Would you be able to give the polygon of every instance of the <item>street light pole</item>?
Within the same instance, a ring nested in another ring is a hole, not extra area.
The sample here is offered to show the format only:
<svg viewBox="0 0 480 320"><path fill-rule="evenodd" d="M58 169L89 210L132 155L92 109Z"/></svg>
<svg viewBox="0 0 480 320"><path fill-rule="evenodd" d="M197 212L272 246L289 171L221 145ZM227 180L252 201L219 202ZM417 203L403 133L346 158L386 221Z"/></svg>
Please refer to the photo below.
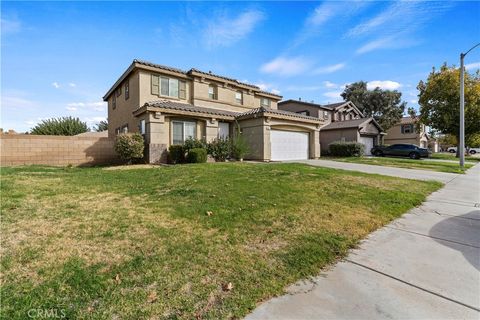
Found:
<svg viewBox="0 0 480 320"><path fill-rule="evenodd" d="M463 170L465 161L465 130L464 123L465 125L464 116L464 71L465 73L464 66L464 57L471 51L480 45L480 42L467 51L466 53L461 53L460 56L460 120L459 147L460 166Z"/></svg>
<svg viewBox="0 0 480 320"><path fill-rule="evenodd" d="M460 165L461 169L464 169L465 155L465 140L464 133L465 135L464 120L464 60L465 54L461 53L460 56L460 124L459 145L459 149Z"/></svg>

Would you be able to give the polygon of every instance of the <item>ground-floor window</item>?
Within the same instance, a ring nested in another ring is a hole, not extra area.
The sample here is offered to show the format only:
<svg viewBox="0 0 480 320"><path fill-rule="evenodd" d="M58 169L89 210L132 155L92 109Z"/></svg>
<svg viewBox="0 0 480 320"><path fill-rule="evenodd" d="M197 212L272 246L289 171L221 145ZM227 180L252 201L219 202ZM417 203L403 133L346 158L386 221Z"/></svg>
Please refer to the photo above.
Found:
<svg viewBox="0 0 480 320"><path fill-rule="evenodd" d="M140 134L144 135L145 133L145 121L146 120L142 119L139 124L139 128Z"/></svg>
<svg viewBox="0 0 480 320"><path fill-rule="evenodd" d="M189 138L191 138L195 139L196 137L196 124L195 122L187 121L172 121L172 127L173 125L172 134L173 139L172 143L175 145L182 144Z"/></svg>
<svg viewBox="0 0 480 320"><path fill-rule="evenodd" d="M218 133L218 137L222 139L225 139L229 137L229 123L227 122L219 122Z"/></svg>

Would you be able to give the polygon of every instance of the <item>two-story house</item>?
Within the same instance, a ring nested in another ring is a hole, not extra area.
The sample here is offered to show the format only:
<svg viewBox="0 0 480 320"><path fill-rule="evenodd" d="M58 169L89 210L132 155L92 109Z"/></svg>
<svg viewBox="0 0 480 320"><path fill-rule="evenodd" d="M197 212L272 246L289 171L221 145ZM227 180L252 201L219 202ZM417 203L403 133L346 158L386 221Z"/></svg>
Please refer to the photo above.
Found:
<svg viewBox="0 0 480 320"><path fill-rule="evenodd" d="M423 148L428 148L430 139L425 129L425 125L421 124L422 125L417 126L417 119L407 116L409 117L403 117L400 122L395 125L387 131L387 135L385 136L384 141L387 144L413 144Z"/></svg>
<svg viewBox="0 0 480 320"><path fill-rule="evenodd" d="M143 134L146 142L146 160L150 163L165 162L167 158L167 151L170 145L181 144L188 138L203 139L210 141L219 137L227 137L241 131L251 150L245 158L264 161L318 158L320 154L319 131L325 120L321 118L280 110L278 104L282 97L273 93L262 91L259 87L230 78L194 69L187 71L143 61L134 60L126 70L107 92L103 98L108 104L109 137L115 137L118 133L137 132Z"/></svg>
<svg viewBox="0 0 480 320"><path fill-rule="evenodd" d="M370 156L370 150L376 145L381 144L381 138L383 134L383 130L377 122L372 117L365 117L359 109L351 101L323 105L297 100L287 100L279 103L278 108L282 110L293 112L308 116L312 116L323 120L323 124L319 133L322 152L327 152L329 144L335 141L353 141L365 144L365 154Z"/></svg>

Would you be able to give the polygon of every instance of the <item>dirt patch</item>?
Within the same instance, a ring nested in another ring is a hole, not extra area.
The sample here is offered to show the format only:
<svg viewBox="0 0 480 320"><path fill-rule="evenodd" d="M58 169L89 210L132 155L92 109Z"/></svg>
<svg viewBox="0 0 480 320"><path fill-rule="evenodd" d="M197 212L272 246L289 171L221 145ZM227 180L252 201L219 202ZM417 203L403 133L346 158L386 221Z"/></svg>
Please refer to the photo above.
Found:
<svg viewBox="0 0 480 320"><path fill-rule="evenodd" d="M159 168L166 165L144 164L136 164L132 165L126 165L112 166L103 168L103 170L111 171L114 170L125 170L144 169Z"/></svg>

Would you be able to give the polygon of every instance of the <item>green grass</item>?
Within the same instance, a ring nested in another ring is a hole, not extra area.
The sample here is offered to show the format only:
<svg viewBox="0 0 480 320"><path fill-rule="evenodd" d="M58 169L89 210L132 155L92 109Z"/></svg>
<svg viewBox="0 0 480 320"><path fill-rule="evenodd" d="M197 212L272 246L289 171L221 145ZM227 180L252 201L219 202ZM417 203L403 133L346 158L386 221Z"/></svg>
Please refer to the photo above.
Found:
<svg viewBox="0 0 480 320"><path fill-rule="evenodd" d="M31 308L56 310L70 319L137 319L141 318L192 319L240 318L249 313L259 302L283 293L286 286L300 279L317 274L324 267L335 262L369 233L422 202L427 195L440 187L441 183L416 181L294 164L201 164L124 170L107 170L103 168L70 168L28 167L2 168L1 183L2 208L1 239L2 298L1 319L26 319Z"/></svg>
<svg viewBox="0 0 480 320"><path fill-rule="evenodd" d="M458 163L448 162L432 161L421 159L396 158L394 157L346 157L342 158L330 157L324 157L325 159L343 162L356 163L374 165L393 167L412 169L417 169L434 171L450 173L466 173L460 167ZM473 166L474 165L470 163L465 163L465 170Z"/></svg>
<svg viewBox="0 0 480 320"><path fill-rule="evenodd" d="M430 155L432 159L437 159L448 160L459 161L455 154L447 153L434 153ZM465 159L466 161L475 162L480 162L480 157L478 156L468 156L466 155Z"/></svg>

